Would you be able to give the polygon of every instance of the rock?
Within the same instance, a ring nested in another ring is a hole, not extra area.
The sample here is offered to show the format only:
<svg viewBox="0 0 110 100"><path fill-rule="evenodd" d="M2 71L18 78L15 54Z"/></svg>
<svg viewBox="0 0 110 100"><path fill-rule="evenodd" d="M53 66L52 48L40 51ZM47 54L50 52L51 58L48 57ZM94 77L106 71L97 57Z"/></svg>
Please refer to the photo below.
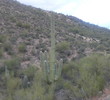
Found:
<svg viewBox="0 0 110 100"><path fill-rule="evenodd" d="M110 95L108 95L108 96L103 99L105 100L110 100Z"/></svg>
<svg viewBox="0 0 110 100"><path fill-rule="evenodd" d="M56 96L56 100L67 100L68 99L67 96L66 92L63 90L61 90L57 92Z"/></svg>
<svg viewBox="0 0 110 100"><path fill-rule="evenodd" d="M83 100L81 99L75 98L70 92L70 91L62 89L58 91L57 91L55 96L55 100Z"/></svg>

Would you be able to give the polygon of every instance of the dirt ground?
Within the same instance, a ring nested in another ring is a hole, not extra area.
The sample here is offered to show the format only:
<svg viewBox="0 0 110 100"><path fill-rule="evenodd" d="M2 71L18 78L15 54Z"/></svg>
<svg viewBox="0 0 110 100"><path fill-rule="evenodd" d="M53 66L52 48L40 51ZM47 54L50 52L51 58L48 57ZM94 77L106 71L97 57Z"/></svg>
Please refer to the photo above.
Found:
<svg viewBox="0 0 110 100"><path fill-rule="evenodd" d="M105 88L103 91L102 95L100 96L93 97L91 100L110 100L110 88Z"/></svg>

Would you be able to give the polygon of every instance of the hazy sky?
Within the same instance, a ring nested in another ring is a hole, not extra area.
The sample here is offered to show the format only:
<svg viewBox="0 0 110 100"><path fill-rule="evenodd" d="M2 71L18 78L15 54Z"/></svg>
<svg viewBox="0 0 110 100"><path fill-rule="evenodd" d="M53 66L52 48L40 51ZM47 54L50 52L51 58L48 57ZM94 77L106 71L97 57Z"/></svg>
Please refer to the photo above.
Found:
<svg viewBox="0 0 110 100"><path fill-rule="evenodd" d="M72 15L85 21L94 24L105 27L110 28L110 10L109 12L110 8L110 0L17 0L20 2L25 4L35 6L33 7L41 8L47 10L56 11L54 12L62 13L68 15Z"/></svg>

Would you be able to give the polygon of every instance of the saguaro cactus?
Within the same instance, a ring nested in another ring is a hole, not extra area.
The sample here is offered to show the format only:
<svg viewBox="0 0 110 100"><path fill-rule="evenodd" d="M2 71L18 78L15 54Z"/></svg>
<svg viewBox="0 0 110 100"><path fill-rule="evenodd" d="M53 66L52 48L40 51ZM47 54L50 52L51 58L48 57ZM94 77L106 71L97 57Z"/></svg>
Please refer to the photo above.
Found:
<svg viewBox="0 0 110 100"><path fill-rule="evenodd" d="M7 81L9 78L9 71L6 65L5 68L5 77Z"/></svg>
<svg viewBox="0 0 110 100"><path fill-rule="evenodd" d="M49 53L48 54L46 50L44 53L41 51L40 52L40 56L41 66L44 73L45 78L47 81L47 82L51 83L58 79L60 77L62 68L63 60L62 59L59 61L58 62L55 58L55 22L53 16L53 15L52 13L50 19L51 17L51 48Z"/></svg>

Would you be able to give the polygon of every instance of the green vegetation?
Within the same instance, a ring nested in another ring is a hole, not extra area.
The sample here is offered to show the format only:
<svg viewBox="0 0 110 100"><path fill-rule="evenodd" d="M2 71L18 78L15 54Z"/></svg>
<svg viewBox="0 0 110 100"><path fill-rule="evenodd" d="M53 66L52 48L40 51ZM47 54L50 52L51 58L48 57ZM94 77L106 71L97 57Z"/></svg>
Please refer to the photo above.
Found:
<svg viewBox="0 0 110 100"><path fill-rule="evenodd" d="M60 97L60 99L64 98L66 100L88 100L93 96L97 95L99 91L103 91L104 87L110 86L110 30L105 28L104 28L84 22L81 20L72 16L65 16L65 15L43 10L36 8L31 7L21 4L15 0L0 0L0 16L0 100L57 100L56 98ZM51 18L50 14L53 14L54 18L53 22L49 19ZM63 60L63 67L62 62L61 57Z"/></svg>
<svg viewBox="0 0 110 100"><path fill-rule="evenodd" d="M18 70L20 65L20 61L19 58L15 58L14 56L14 58L7 60L4 61L4 66L7 66L7 68L10 72L14 72L15 76L17 74L17 70Z"/></svg>
<svg viewBox="0 0 110 100"><path fill-rule="evenodd" d="M22 100L26 99L27 100L37 100L35 99L44 100L52 100L53 97L52 96L50 92L49 93L46 87L48 87L48 85L44 85L43 76L41 71L39 70L34 69L35 71L33 79L33 81L28 80L28 76L27 78L27 82L26 80L24 84L24 79L20 79L19 77L16 77L9 75L9 77L6 82L6 91L7 95L5 96L3 100L7 100L5 99L12 100L20 100L18 99ZM29 67L28 71L30 69ZM32 71L31 75L33 73ZM25 85L27 84L28 86Z"/></svg>
<svg viewBox="0 0 110 100"><path fill-rule="evenodd" d="M3 55L3 49L1 47L0 52L0 59Z"/></svg>
<svg viewBox="0 0 110 100"><path fill-rule="evenodd" d="M6 39L6 36L4 35L0 35L0 43L4 43Z"/></svg>
<svg viewBox="0 0 110 100"><path fill-rule="evenodd" d="M70 49L70 43L65 41L61 42L56 45L56 50L61 53L62 52L66 51Z"/></svg>
<svg viewBox="0 0 110 100"><path fill-rule="evenodd" d="M50 84L46 84L44 80L45 80L45 78L42 71L40 69L36 69L36 66L26 68L24 71L20 70L20 73L16 76L12 76L14 75L10 72L15 70L14 69L10 70L7 66L7 71L3 72L5 73L7 72L8 77L6 81L3 81L7 83L4 85L6 89L7 96L5 96L3 100L9 98L9 100L19 100L17 99L24 100L22 99L31 100L37 100L35 99L44 100L54 100L55 92L59 91L59 89L62 89L70 91L71 95L77 100L78 98L82 99L87 99L97 94L98 92L103 90L105 85L109 83L110 77L110 72L109 74L110 66L110 57L109 55L105 56L100 54L93 54L91 55L83 58L77 61L71 62L68 63L64 65L62 75L59 80L58 79L56 86L55 84L53 85L54 91L52 88ZM4 74L1 74L1 77L4 77ZM23 75L23 78L20 78L21 75ZM18 65L17 62L16 65Z"/></svg>
<svg viewBox="0 0 110 100"><path fill-rule="evenodd" d="M14 54L13 53L13 51L12 46L10 42L6 42L3 44L4 50L4 51L8 53L10 55Z"/></svg>
<svg viewBox="0 0 110 100"><path fill-rule="evenodd" d="M30 27L30 25L25 23L19 22L16 24L18 27L29 29Z"/></svg>
<svg viewBox="0 0 110 100"><path fill-rule="evenodd" d="M48 53L47 55L47 53L45 50L44 55L42 51L40 53L40 60L42 61L40 61L42 69L44 73L45 79L48 83L52 83L52 85L54 81L58 80L59 76L60 77L62 69L63 60L62 59L58 62L55 58L55 25L53 24L55 24L53 16L53 14L51 14L51 48L49 54L50 52L50 58Z"/></svg>
<svg viewBox="0 0 110 100"><path fill-rule="evenodd" d="M26 46L23 42L22 44L20 44L18 48L19 52L23 53L26 52Z"/></svg>
<svg viewBox="0 0 110 100"><path fill-rule="evenodd" d="M81 59L80 60L80 61L73 63L71 62L65 65L63 69L63 73L64 81L66 80L66 82L64 84L64 88L69 89L73 94L74 96L75 94L76 98L80 97L81 98L88 98L93 96L97 94L98 92L103 90L106 83L107 84L109 81L108 82L110 75L109 73L110 67L109 59L110 61L110 56L105 56L98 54L92 54L91 56L85 57Z"/></svg>

